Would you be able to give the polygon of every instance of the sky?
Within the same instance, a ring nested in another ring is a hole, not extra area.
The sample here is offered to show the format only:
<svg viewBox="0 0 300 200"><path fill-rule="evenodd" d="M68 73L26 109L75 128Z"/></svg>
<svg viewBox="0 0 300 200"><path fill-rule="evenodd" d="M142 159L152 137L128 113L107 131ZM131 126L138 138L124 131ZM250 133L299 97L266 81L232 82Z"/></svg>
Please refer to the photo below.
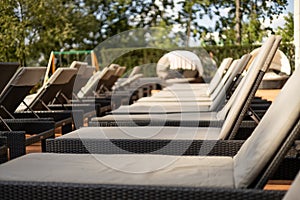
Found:
<svg viewBox="0 0 300 200"><path fill-rule="evenodd" d="M286 16L289 12L294 13L294 0L288 0L289 3L288 4L287 8L284 12L284 13L278 16L278 18L274 18L274 20L272 24L271 25L272 28L277 28L284 25L285 23L284 16ZM266 23L266 25L270 25L270 22L268 21L264 23Z"/></svg>
<svg viewBox="0 0 300 200"><path fill-rule="evenodd" d="M263 25L266 27L270 27L274 29L275 30L279 27L280 27L284 26L285 22L284 18L289 12L294 13L294 0L288 0L288 5L282 14L275 16L273 16L273 20L271 24L270 25L270 20L268 20L268 19L263 22ZM214 27L214 25L217 19L215 18L212 19L212 20L208 17L204 17L200 22L201 24L207 27ZM189 42L190 44L190 46L199 46L199 40L193 40L193 39ZM225 15L228 13L226 9L223 10L219 12L222 14Z"/></svg>

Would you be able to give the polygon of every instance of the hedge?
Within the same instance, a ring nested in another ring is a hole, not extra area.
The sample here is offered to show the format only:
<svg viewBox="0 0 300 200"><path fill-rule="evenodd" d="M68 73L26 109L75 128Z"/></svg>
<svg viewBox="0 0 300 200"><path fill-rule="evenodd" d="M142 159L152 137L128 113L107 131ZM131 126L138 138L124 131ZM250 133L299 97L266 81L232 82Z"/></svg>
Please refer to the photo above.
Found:
<svg viewBox="0 0 300 200"><path fill-rule="evenodd" d="M104 49L100 52L96 52L100 66L107 66L111 63L115 63L120 65L125 66L129 69L135 66L139 66L147 64L147 65L154 64L166 53L176 49L165 49L143 48L136 48L138 49L131 48L125 49L117 48L112 49ZM218 66L223 59L227 57L232 57L235 59L239 58L243 55L250 52L254 49L259 47L261 45L250 45L248 46L209 46L203 48L208 52L212 52L214 57L213 57L216 62ZM286 54L290 61L293 70L295 65L294 62L295 49L293 44L281 44L280 49ZM203 49L195 47L193 48L185 48L185 50L196 52L201 59L199 55L203 54Z"/></svg>

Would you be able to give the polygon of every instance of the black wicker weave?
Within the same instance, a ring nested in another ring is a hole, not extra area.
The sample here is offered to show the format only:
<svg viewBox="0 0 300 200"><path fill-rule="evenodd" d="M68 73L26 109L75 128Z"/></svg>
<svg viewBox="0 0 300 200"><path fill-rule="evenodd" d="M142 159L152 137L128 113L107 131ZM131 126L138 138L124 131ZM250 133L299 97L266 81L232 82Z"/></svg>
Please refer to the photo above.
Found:
<svg viewBox="0 0 300 200"><path fill-rule="evenodd" d="M25 138L25 132L23 131L1 131L0 134L0 136L6 137L7 141L7 145L6 143L7 148L9 148L9 158L12 159L20 156L25 155L26 151L25 146L26 139Z"/></svg>
<svg viewBox="0 0 300 200"><path fill-rule="evenodd" d="M243 199L277 200L282 199L286 191L271 191L248 189L237 189L215 188L176 187L154 186L117 185L80 184L60 183L38 182L10 182L0 181L0 198L3 200L36 199L50 200L55 199L59 200L62 199L76 199L80 200L101 199L150 199L148 200L157 199L180 199L184 200L199 199L211 199L222 200Z"/></svg>
<svg viewBox="0 0 300 200"><path fill-rule="evenodd" d="M9 135L8 140L9 147L13 149L12 158L25 154L25 146L41 141L42 143L42 151L45 151L45 139L48 138L54 137L55 122L50 118L39 118L41 119L33 118L27 118L25 119L5 119L4 121L13 132L8 132L4 133L6 137L7 136ZM24 133L28 134L32 135L31 136L25 139L25 137ZM6 130L6 126L5 128L4 126L2 130ZM19 132L22 131L22 133Z"/></svg>
<svg viewBox="0 0 300 200"><path fill-rule="evenodd" d="M0 136L0 164L6 162L8 159L8 151L7 142L7 138L2 136Z"/></svg>

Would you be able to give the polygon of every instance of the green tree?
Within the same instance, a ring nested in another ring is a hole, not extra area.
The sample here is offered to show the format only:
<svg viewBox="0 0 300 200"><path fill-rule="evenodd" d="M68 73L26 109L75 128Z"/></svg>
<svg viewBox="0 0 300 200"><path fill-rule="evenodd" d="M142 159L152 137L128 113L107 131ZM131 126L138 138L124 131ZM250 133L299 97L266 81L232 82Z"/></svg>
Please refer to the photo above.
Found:
<svg viewBox="0 0 300 200"><path fill-rule="evenodd" d="M294 39L294 17L293 13L288 13L288 15L284 17L285 21L285 23L284 27L279 27L276 33L277 34L282 36L282 41L288 43L292 42Z"/></svg>
<svg viewBox="0 0 300 200"><path fill-rule="evenodd" d="M218 31L226 35L227 39L231 41L226 43L231 43L232 40L236 44L245 43L250 44L254 41L260 41L261 35L255 33L272 29L270 27L266 27L263 29L259 22L268 19L273 20L273 16L277 16L283 13L284 10L288 4L288 0L277 0L273 1L257 0L226 0L214 2L214 7L215 5L217 11L214 13L220 17L220 21L215 28ZM219 9L228 9L228 15L224 16L218 15L220 14ZM232 30L235 30L234 38L233 39ZM251 39L247 40L248 35L251 34Z"/></svg>

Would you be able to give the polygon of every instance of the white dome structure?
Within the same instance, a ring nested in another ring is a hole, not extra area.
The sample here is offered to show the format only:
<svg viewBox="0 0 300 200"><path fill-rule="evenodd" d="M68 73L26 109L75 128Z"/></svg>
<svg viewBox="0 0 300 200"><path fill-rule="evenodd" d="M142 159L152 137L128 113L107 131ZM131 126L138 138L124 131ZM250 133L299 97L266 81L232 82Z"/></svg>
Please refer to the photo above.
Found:
<svg viewBox="0 0 300 200"><path fill-rule="evenodd" d="M161 78L166 79L168 75L168 71L171 70L186 70L198 72L198 76L202 77L204 70L203 72L203 67L200 58L195 54L189 51L183 50L177 50L169 52L162 57L159 60L157 64L157 69L156 67L157 75Z"/></svg>

